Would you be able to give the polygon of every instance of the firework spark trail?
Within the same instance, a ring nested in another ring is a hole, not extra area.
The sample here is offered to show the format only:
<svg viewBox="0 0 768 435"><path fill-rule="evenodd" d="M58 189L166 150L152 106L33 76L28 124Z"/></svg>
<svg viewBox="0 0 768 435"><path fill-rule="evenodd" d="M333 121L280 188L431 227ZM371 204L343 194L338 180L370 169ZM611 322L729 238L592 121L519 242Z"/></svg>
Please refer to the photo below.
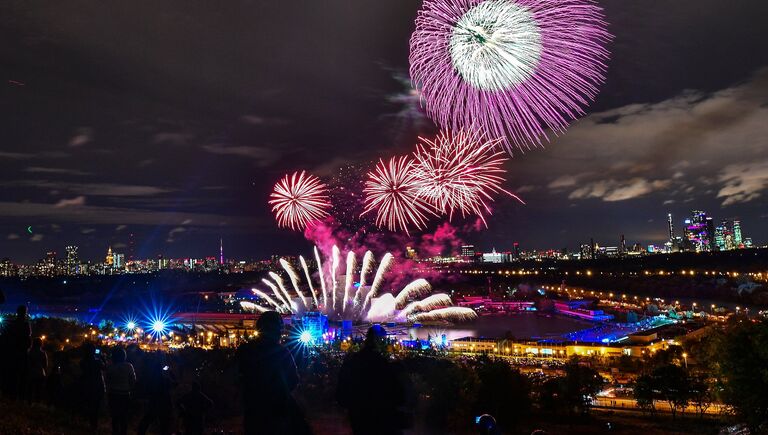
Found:
<svg viewBox="0 0 768 435"><path fill-rule="evenodd" d="M374 255L369 249L364 255L363 259L363 263L360 274L360 280L359 285L355 293L353 300L353 305L358 306L360 302L360 298L363 290L367 283L367 279L368 275L372 269L374 264Z"/></svg>
<svg viewBox="0 0 768 435"><path fill-rule="evenodd" d="M323 269L321 258L317 246L314 247L314 252L317 264L319 276L319 280L321 284L321 288L323 299L323 308L327 307L327 289Z"/></svg>
<svg viewBox="0 0 768 435"><path fill-rule="evenodd" d="M276 216L279 227L286 227L300 231L305 229L310 224L327 216L330 206L328 199L327 186L317 177L304 171L287 175L276 184L268 202Z"/></svg>
<svg viewBox="0 0 768 435"><path fill-rule="evenodd" d="M292 309L290 304L280 292L275 284L265 278L261 281L272 289L273 293L282 303L289 312Z"/></svg>
<svg viewBox="0 0 768 435"><path fill-rule="evenodd" d="M261 306L249 301L240 301L240 305L242 309L252 311L258 311L261 313L265 313L263 312L269 311L269 309Z"/></svg>
<svg viewBox="0 0 768 435"><path fill-rule="evenodd" d="M308 303L303 293L299 288L299 276L292 264L291 264L286 260L281 258L279 261L281 265L288 275L291 282L294 290L301 300L305 308L309 308Z"/></svg>
<svg viewBox="0 0 768 435"><path fill-rule="evenodd" d="M448 307L453 304L449 295L440 293L442 294L437 294L431 295L422 300L413 302L407 305L399 314L399 318L403 319L407 319L409 315L415 311L429 311L439 307Z"/></svg>
<svg viewBox="0 0 768 435"><path fill-rule="evenodd" d="M374 255L369 249L364 255L363 260L363 264L361 268L359 285L355 293L353 300L353 305L358 306L360 302L360 298L363 290L367 283L367 277L373 267L374 261Z"/></svg>
<svg viewBox="0 0 768 435"><path fill-rule="evenodd" d="M353 283L354 274L356 266L356 259L354 251L349 251L347 255L346 264L346 273L343 302L342 312L346 310L349 300L349 294L352 287Z"/></svg>
<svg viewBox="0 0 768 435"><path fill-rule="evenodd" d="M293 311L297 311L297 306L293 301L288 291L285 286L284 280L277 273L273 272L269 272L268 274L273 280L275 282L289 304L289 308Z"/></svg>
<svg viewBox="0 0 768 435"><path fill-rule="evenodd" d="M370 289L367 294L361 308L361 311L364 311L366 307L370 302L371 298L376 295L383 281L385 273L387 272L392 262L393 258L392 253L386 253L382 259L377 270L375 277Z"/></svg>
<svg viewBox="0 0 768 435"><path fill-rule="evenodd" d="M408 299L418 297L424 294L431 292L432 288L428 281L424 279L417 279L404 287L398 294L395 299L395 304L396 308L401 308Z"/></svg>
<svg viewBox="0 0 768 435"><path fill-rule="evenodd" d="M309 271L308 266L303 256L299 255L299 259L302 267L305 274L310 291L312 295L313 300L316 307L319 306L318 300L317 293L313 285L311 277Z"/></svg>
<svg viewBox="0 0 768 435"><path fill-rule="evenodd" d="M510 154L515 147L521 151L540 144L547 128L557 134L562 133L570 121L582 115L586 106L593 100L603 82L608 54L605 46L612 36L607 32L602 10L594 0L426 0L416 20L416 28L410 40L410 73L412 82L421 93L427 114L443 129L460 130L474 125L480 126L489 137L503 138L503 145Z"/></svg>
<svg viewBox="0 0 768 435"><path fill-rule="evenodd" d="M435 321L439 320L452 321L469 321L477 318L477 313L470 308L462 307L449 307L447 308L442 308L426 312L414 314L410 316L410 320L416 322Z"/></svg>
<svg viewBox="0 0 768 435"><path fill-rule="evenodd" d="M362 287L367 284L367 277L370 272L373 268L374 262L374 254L369 250L365 252L363 259L363 265L361 269L360 278L360 286Z"/></svg>
<svg viewBox="0 0 768 435"><path fill-rule="evenodd" d="M414 156L414 175L418 180L418 194L442 213L446 213L451 220L455 211L460 211L463 217L471 213L475 214L486 224L484 214L490 214L491 210L486 203L493 200L493 194L505 193L521 201L518 197L502 188L505 179L501 176L506 172L502 165L507 159L504 153L496 149L499 140L486 140L482 133L463 131L451 133L443 131L433 140L420 137Z"/></svg>
<svg viewBox="0 0 768 435"><path fill-rule="evenodd" d="M338 247L335 244L332 248L332 264L331 271L332 293L332 305L334 312L336 308L336 297L338 289L337 274L340 261L340 252Z"/></svg>
<svg viewBox="0 0 768 435"><path fill-rule="evenodd" d="M392 157L386 165L381 159L372 172L369 172L364 191L365 195L365 207L363 215L376 210L376 226L381 227L385 226L391 231L401 230L409 234L409 226L413 225L418 229L423 229L426 225L428 215L436 215L430 205L418 195L418 181L412 173L414 163L409 157Z"/></svg>
<svg viewBox="0 0 768 435"><path fill-rule="evenodd" d="M254 288L252 290L256 295L265 300L270 304L274 306L278 311L283 311L281 305L271 298L269 295L262 291Z"/></svg>

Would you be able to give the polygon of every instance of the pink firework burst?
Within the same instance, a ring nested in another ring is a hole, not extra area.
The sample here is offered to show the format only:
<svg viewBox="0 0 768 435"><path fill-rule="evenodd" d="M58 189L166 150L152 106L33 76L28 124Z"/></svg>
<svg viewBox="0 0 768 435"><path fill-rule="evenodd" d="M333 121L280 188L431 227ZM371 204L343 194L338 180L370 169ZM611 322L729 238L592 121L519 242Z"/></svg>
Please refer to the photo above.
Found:
<svg viewBox="0 0 768 435"><path fill-rule="evenodd" d="M413 83L421 91L427 113L444 129L461 130L479 126L487 137L499 137L507 151L511 153L515 147L522 151L538 144L546 137L545 129L550 129L556 134L563 132L570 121L584 114L584 109L595 97L604 79L608 54L605 46L611 37L607 31L601 8L592 0L426 0L416 20L416 29L410 41L410 72Z"/></svg>
<svg viewBox="0 0 768 435"><path fill-rule="evenodd" d="M505 193L522 202L518 197L502 188L504 180L503 176L507 171L502 167L506 159L505 154L497 149L498 140L486 140L482 134L475 134L463 131L453 134L443 131L433 140L421 138L414 155L414 174L418 181L418 194L432 205L440 212L448 214L451 219L455 211L460 211L462 215L475 214L485 223L484 215L492 213L487 202L493 201L493 194Z"/></svg>
<svg viewBox="0 0 768 435"><path fill-rule="evenodd" d="M381 159L374 170L368 173L368 179L365 186L365 207L363 214L376 210L376 225L380 227L385 226L391 231L402 230L409 234L409 226L414 226L418 229L424 228L429 215L434 215L430 205L419 194L419 180L414 176L413 171L414 162L408 157L392 157L387 164Z"/></svg>
<svg viewBox="0 0 768 435"><path fill-rule="evenodd" d="M286 227L299 231L303 230L313 222L328 216L328 211L330 207L326 185L317 177L303 171L287 175L274 186L274 191L271 193L269 203L280 227Z"/></svg>

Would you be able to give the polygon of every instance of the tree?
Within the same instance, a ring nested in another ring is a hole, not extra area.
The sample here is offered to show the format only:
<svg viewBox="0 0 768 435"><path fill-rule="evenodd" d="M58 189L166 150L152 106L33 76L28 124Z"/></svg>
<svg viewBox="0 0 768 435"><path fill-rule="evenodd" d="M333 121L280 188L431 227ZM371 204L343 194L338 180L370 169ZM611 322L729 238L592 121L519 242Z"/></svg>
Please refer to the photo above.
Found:
<svg viewBox="0 0 768 435"><path fill-rule="evenodd" d="M719 376L723 385L723 397L726 403L730 404L741 418L753 429L768 421L768 357L768 318L753 322L745 319L737 319L732 323L728 325L718 342L719 351L716 356Z"/></svg>
<svg viewBox="0 0 768 435"><path fill-rule="evenodd" d="M654 407L655 394L653 388L653 377L647 374L643 374L636 379L634 389L634 397L638 406L643 412L648 411L655 414L655 405Z"/></svg>
<svg viewBox="0 0 768 435"><path fill-rule="evenodd" d="M690 391L691 387L689 377L686 370L679 366L672 364L656 367L651 374L654 390L659 392L658 397L669 404L670 410L674 419L679 408L683 410L687 407L690 396Z"/></svg>
<svg viewBox="0 0 768 435"><path fill-rule="evenodd" d="M543 382L540 387L539 396L539 404L543 410L553 413L558 413L564 406L561 393L563 391L562 382L563 378L550 378Z"/></svg>
<svg viewBox="0 0 768 435"><path fill-rule="evenodd" d="M513 426L519 421L521 417L525 416L530 408L530 386L527 378L505 361L498 359L491 359L487 357L481 357L477 362L476 369L479 385L476 406L477 413L488 413L495 416L501 423L507 426Z"/></svg>
<svg viewBox="0 0 768 435"><path fill-rule="evenodd" d="M597 393L601 391L605 381L596 370L581 364L575 362L571 362L565 366L565 374L562 384L563 391L561 392L563 400L569 408L578 410L582 413L588 413L591 406L591 402Z"/></svg>
<svg viewBox="0 0 768 435"><path fill-rule="evenodd" d="M711 406L714 401L713 391L710 383L710 379L705 375L699 374L690 378L690 401L697 410L700 418L702 417Z"/></svg>

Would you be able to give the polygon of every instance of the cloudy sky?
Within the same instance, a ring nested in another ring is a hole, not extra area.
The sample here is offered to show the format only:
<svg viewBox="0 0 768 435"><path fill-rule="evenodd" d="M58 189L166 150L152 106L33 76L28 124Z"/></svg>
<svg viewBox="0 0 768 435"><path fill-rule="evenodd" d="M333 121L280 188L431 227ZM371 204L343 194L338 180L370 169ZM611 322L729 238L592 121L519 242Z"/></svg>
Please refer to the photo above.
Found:
<svg viewBox="0 0 768 435"><path fill-rule="evenodd" d="M70 243L79 245L85 258L101 257L109 244L123 251L133 233L136 257L215 255L222 236L228 256L255 258L307 249L302 235L278 230L265 203L271 186L286 171L305 168L327 177L347 163L365 164L380 157L411 151L417 135L435 132L410 92L407 76L408 41L419 2L414 0L226 1L103 2L94 0L56 2L8 0L0 4L0 257L28 262ZM615 244L620 234L643 243L664 241L666 212L673 212L678 221L693 208L708 210L715 218L741 218L745 235L762 244L768 241L768 49L767 3L756 0L729 2L709 0L601 0L614 36L608 79L589 114L544 147L514 157L508 164L508 188L522 195L527 206L508 199L497 202L487 230L463 235L484 248L508 248L516 240L524 247L574 247L591 237L605 244Z"/></svg>

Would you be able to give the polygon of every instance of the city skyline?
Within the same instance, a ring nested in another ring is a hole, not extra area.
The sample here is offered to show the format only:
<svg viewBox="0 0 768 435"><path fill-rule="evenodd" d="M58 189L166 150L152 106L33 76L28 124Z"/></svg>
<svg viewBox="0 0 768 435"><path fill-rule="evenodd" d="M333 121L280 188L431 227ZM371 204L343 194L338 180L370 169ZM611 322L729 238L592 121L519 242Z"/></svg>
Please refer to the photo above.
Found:
<svg viewBox="0 0 768 435"><path fill-rule="evenodd" d="M412 151L418 135L432 135L435 129L422 110L407 78L408 41L420 2L413 0L390 5L364 0L352 5L336 0L307 6L242 4L227 10L210 4L188 10L179 3L112 9L97 3L76 10L62 5L44 8L23 2L2 7L0 26L6 41L0 51L7 72L0 83L4 144L0 153L0 256L31 262L50 249L61 252L67 244L78 244L82 257L100 257L107 245L124 252L133 233L137 258L215 255L221 237L232 257L265 257L274 252L300 252L313 245L300 234L278 229L266 204L271 186L286 172L301 166L328 180L348 164L369 166L379 158ZM707 210L719 219L741 219L746 233L757 242L768 240L768 206L763 200L768 182L768 160L763 156L768 135L768 55L760 44L768 35L759 18L768 14L768 5L755 3L735 7L711 0L677 2L674 7L601 0L612 34L606 82L587 115L542 148L515 155L506 164L508 179L504 187L524 199L526 206L506 197L492 203L487 227L475 232L474 221L453 219L461 239L489 249L500 242L544 249L574 248L592 238L616 245L620 235L648 244L665 241L665 213L683 216L693 208ZM289 19L316 37L294 34L274 40L263 35L283 34L277 26ZM146 21L146 32L135 32L135 23ZM380 27L382 16L399 25ZM434 232L443 221L432 221L427 233ZM696 29L723 28L717 34Z"/></svg>
<svg viewBox="0 0 768 435"><path fill-rule="evenodd" d="M516 257L521 252L531 254L546 252L564 252L567 257L576 254L581 255L581 259L590 258L596 255L623 255L629 252L636 254L648 254L708 251L712 252L739 249L764 247L764 244L754 242L741 228L741 221L737 220L719 219L715 228L713 216L708 216L705 211L693 210L679 219L679 226L675 224L673 213L667 213L667 238L663 240L643 241L632 239L632 235L620 234L616 240L600 240L590 236L575 246L548 247L534 246L526 247L515 241L506 244L476 245L470 241L464 241L434 255L448 257L468 257L477 256L485 262L484 256L491 256L514 253ZM248 255L224 259L224 238L218 238L217 252L210 252L197 255L189 254L172 257L160 253L147 257L134 257L130 244L115 245L125 250L118 252L111 244L107 245L106 256L91 258L83 258L79 256L79 246L70 243L63 249L64 257L57 257L57 250L49 250L30 262L17 261L7 256L0 259L11 264L31 264L60 259L66 262L67 270L71 269L72 257L84 264L102 264L119 269L124 269L126 264L131 262L195 260L206 262L217 262L221 265L232 262L246 261L257 262L273 259L277 256L295 257L296 253L292 252L272 253L263 257ZM699 233L691 233L692 221L697 216L702 216L712 222L713 226L705 228L710 234L703 233L712 247L702 248ZM409 245L400 247L402 252L398 254L406 258L420 258L418 250ZM475 254L468 255L469 249Z"/></svg>

